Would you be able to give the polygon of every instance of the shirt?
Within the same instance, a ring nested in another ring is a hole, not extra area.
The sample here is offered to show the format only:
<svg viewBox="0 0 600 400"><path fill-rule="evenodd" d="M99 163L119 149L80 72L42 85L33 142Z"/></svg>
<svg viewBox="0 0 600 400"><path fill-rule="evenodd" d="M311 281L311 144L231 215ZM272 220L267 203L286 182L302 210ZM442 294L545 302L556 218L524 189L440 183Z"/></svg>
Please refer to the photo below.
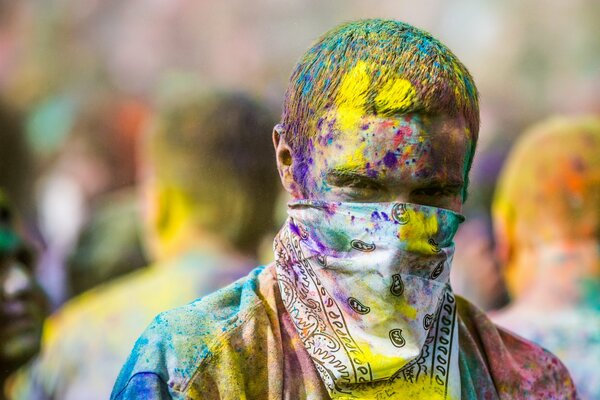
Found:
<svg viewBox="0 0 600 400"><path fill-rule="evenodd" d="M169 261L150 266L85 293L69 302L45 323L41 354L29 373L31 379L22 381L31 387L16 387L14 392L19 393L19 398L28 398L28 393L39 392L45 393L45 398L66 400L75 399L107 399L119 371L139 336L158 313L190 302L232 282L248 273L253 267L249 262L214 253L190 251Z"/></svg>
<svg viewBox="0 0 600 400"><path fill-rule="evenodd" d="M189 305L160 314L138 340L113 389L111 399L309 399L329 399L328 394L281 301L274 264L255 269L246 277L219 291ZM577 394L567 370L555 356L539 347L494 325L484 314L462 298L457 297L459 321L461 395L462 399L575 399Z"/></svg>

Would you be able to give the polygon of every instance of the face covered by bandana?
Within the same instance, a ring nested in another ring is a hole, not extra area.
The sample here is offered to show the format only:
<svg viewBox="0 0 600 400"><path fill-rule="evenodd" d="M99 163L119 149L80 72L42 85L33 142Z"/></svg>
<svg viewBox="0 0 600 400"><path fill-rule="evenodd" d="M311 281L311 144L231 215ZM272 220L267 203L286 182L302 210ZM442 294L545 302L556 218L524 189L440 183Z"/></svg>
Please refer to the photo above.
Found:
<svg viewBox="0 0 600 400"><path fill-rule="evenodd" d="M463 217L449 210L406 203L347 203L300 200L290 203L288 211L289 217L274 243L279 286L284 304L306 349L331 396L335 398L395 398L399 395L413 395L417 398L460 398L460 378L458 368L458 343L454 296L449 285L450 266L454 248L453 237Z"/></svg>

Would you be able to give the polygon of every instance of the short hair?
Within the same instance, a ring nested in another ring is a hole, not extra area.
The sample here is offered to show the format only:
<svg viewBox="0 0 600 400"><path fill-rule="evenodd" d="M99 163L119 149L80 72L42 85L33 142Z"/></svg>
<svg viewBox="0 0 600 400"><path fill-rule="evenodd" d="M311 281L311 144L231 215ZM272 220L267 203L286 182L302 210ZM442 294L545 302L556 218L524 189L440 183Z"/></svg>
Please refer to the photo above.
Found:
<svg viewBox="0 0 600 400"><path fill-rule="evenodd" d="M265 105L243 93L211 93L211 94L187 96L178 102L173 102L160 111L148 134L147 149L158 180L178 190L199 211L207 204L222 211L211 217L215 224L203 227L219 235L224 236L240 250L254 252L266 233L273 228L274 206L279 186L273 155L271 133L276 117ZM235 209L241 217L231 218Z"/></svg>
<svg viewBox="0 0 600 400"><path fill-rule="evenodd" d="M426 32L399 21L376 19L368 19L343 24L324 34L302 57L292 73L284 102L281 124L294 155L302 160L302 153L315 133L318 119L334 104L339 94L349 85L353 86L353 98L363 102L366 113L374 115L389 116L411 113L439 114L446 113L451 116L464 116L471 144L466 163L466 173L470 168L479 131L479 114L478 95L473 79L466 68L449 49Z"/></svg>
<svg viewBox="0 0 600 400"><path fill-rule="evenodd" d="M509 241L515 244L529 242L548 242L566 240L600 240L600 118L591 116L577 117L553 117L529 128L515 145L506 161L496 188L493 206L494 221L506 228Z"/></svg>
<svg viewBox="0 0 600 400"><path fill-rule="evenodd" d="M593 243L600 241L600 117L554 117L530 127L517 142L511 151L502 170L496 189L492 208L494 227L503 240L506 260L502 271L511 297L520 297L536 278L540 271L536 267L535 263L523 264L515 261L524 249L543 244L585 242Z"/></svg>

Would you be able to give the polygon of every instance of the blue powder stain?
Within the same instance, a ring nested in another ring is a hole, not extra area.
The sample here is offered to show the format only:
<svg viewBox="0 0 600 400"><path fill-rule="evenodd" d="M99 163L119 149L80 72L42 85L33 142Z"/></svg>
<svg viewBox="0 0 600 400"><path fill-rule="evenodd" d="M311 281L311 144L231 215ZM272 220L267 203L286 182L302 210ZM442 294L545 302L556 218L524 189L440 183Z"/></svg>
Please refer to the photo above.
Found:
<svg viewBox="0 0 600 400"><path fill-rule="evenodd" d="M303 82L304 86L303 84L302 94L305 96L311 92L313 87L312 76L309 74L304 74L302 78Z"/></svg>
<svg viewBox="0 0 600 400"><path fill-rule="evenodd" d="M330 216L334 215L337 209L337 205L333 204L329 204L324 207L324 210L328 216Z"/></svg>
<svg viewBox="0 0 600 400"><path fill-rule="evenodd" d="M383 161L386 166L386 167L391 168L395 166L397 162L397 158L394 152L388 151L385 156L384 155Z"/></svg>
<svg viewBox="0 0 600 400"><path fill-rule="evenodd" d="M303 184L305 183L305 179L308 172L308 168L307 164L305 160L303 160L303 157L299 157L296 162L295 164L296 166L293 171L296 182Z"/></svg>
<svg viewBox="0 0 600 400"><path fill-rule="evenodd" d="M376 178L378 175L377 171L372 169L368 169L366 173L368 177L372 178Z"/></svg>
<svg viewBox="0 0 600 400"><path fill-rule="evenodd" d="M322 126L323 122L323 118L319 118L319 120L317 122L317 129L319 129L320 130Z"/></svg>
<svg viewBox="0 0 600 400"><path fill-rule="evenodd" d="M315 239L314 242L315 243L317 247L320 252L324 252L327 248L319 239Z"/></svg>
<svg viewBox="0 0 600 400"><path fill-rule="evenodd" d="M381 218L379 212L375 211L371 214L371 219L374 220L380 220Z"/></svg>
<svg viewBox="0 0 600 400"><path fill-rule="evenodd" d="M381 214L384 220L388 221L390 220L388 215L384 212L381 212Z"/></svg>
<svg viewBox="0 0 600 400"><path fill-rule="evenodd" d="M298 227L294 222L290 223L290 229L296 236L300 236L301 235L300 231Z"/></svg>

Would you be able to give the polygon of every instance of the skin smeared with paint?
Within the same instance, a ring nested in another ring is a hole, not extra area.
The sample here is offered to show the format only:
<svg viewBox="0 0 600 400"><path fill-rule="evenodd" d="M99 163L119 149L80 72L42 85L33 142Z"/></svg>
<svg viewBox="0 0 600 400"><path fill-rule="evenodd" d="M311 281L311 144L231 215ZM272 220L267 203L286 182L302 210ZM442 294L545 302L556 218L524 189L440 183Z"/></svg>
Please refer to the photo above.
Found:
<svg viewBox="0 0 600 400"><path fill-rule="evenodd" d="M332 201L375 202L401 201L434 206L460 211L464 186L464 164L466 156L466 147L463 124L459 121L442 117L422 117L418 115L407 115L402 117L382 118L375 116L362 116L352 127L342 130L338 121L342 112L331 112L324 120L310 151L309 167L304 176L306 192L309 197Z"/></svg>

